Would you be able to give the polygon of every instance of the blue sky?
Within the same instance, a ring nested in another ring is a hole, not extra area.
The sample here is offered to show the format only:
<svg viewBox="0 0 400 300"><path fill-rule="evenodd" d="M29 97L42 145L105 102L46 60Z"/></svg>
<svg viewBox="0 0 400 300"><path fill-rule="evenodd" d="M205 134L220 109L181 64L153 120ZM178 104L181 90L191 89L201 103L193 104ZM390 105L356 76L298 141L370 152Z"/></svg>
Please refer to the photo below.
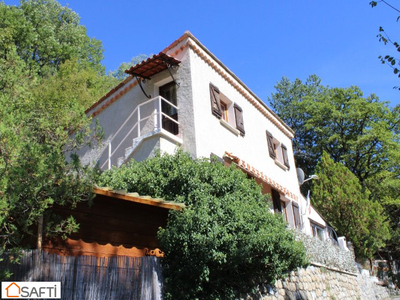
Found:
<svg viewBox="0 0 400 300"><path fill-rule="evenodd" d="M108 70L114 70L123 62L128 62L135 55L158 53L188 30L195 36L264 101L275 91L274 86L284 75L292 80L298 78L305 80L310 74L316 74L321 78L323 84L335 87L359 86L366 96L374 92L381 100L390 101L392 106L400 103L400 91L393 90L393 86L400 85L400 79L393 74L390 68L381 64L377 56L389 53L389 47L379 42L377 37L379 26L383 26L391 35L394 40L400 40L397 34L400 24L396 22L397 13L382 4L373 9L369 5L370 0L274 0L252 0L242 1L236 0L170 1L160 0L146 1L124 0L99 0L95 1L81 0L60 0L61 5L67 5L81 16L81 25L86 26L88 35L102 41L105 52L104 64ZM19 4L14 0L5 0L5 4Z"/></svg>

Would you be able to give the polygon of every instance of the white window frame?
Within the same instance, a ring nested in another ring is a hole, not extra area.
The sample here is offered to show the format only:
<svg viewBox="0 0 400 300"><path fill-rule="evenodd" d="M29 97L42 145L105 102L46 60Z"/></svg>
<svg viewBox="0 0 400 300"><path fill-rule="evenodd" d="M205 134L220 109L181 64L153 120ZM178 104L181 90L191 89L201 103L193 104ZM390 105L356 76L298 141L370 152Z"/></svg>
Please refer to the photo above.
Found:
<svg viewBox="0 0 400 300"><path fill-rule="evenodd" d="M311 232L313 236L314 237L320 239L321 241L325 241L326 237L325 230L325 228L315 222L311 220L310 219ZM318 233L320 232L321 234Z"/></svg>
<svg viewBox="0 0 400 300"><path fill-rule="evenodd" d="M274 137L273 139L273 143L275 152L275 164L277 165L281 168L285 170L288 170L288 168L289 167L285 166L284 161L282 147L282 143L280 142Z"/></svg>
<svg viewBox="0 0 400 300"><path fill-rule="evenodd" d="M227 110L226 111L227 119L226 121L222 115L220 121L221 125L222 125L233 133L238 136L240 135L240 131L236 128L236 123L234 108L234 102L233 102L227 97L222 93L220 91L220 101L226 105ZM221 113L223 114L226 112L224 111Z"/></svg>

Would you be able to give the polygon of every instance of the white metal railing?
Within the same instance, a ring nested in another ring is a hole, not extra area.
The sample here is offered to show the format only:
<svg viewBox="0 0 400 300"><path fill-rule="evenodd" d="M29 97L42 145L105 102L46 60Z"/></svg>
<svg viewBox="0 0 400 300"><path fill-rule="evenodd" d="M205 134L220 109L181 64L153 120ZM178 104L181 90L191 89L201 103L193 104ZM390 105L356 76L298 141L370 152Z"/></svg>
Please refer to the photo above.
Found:
<svg viewBox="0 0 400 300"><path fill-rule="evenodd" d="M116 154L118 159L127 147L132 146L133 140L154 131L163 129L163 120L167 120L176 126L178 133L179 131L179 122L175 119L163 111L163 108L168 111L176 110L176 116L178 113L179 108L175 105L161 96L157 96L137 106L114 134L108 144L107 149L104 149L103 154L99 157L102 158L107 150L108 155L103 163L100 159L101 169L103 169L106 165L109 170L113 164L113 160Z"/></svg>

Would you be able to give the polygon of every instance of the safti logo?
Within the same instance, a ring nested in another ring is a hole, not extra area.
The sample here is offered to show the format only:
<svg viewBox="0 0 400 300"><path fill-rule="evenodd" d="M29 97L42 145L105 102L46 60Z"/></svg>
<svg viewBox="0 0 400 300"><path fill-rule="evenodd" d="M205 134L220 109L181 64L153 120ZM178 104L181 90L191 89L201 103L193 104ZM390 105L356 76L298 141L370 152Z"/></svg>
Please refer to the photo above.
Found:
<svg viewBox="0 0 400 300"><path fill-rule="evenodd" d="M13 281L6 289L7 297L19 297L21 290L19 286L14 282Z"/></svg>
<svg viewBox="0 0 400 300"><path fill-rule="evenodd" d="M61 282L1 282L1 289L2 299L57 299L61 299Z"/></svg>

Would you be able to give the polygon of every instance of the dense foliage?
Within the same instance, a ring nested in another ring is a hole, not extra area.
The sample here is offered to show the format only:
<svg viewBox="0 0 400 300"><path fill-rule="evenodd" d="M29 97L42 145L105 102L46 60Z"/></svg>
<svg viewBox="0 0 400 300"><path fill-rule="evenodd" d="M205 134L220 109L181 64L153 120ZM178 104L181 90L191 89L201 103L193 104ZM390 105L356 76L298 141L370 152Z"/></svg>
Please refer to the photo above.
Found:
<svg viewBox="0 0 400 300"><path fill-rule="evenodd" d="M91 196L92 183L87 169L80 166L77 160L73 159L68 163L65 159L67 153L90 141L93 133L89 128L90 121L83 110L113 85L117 81L104 75L104 68L100 63L102 55L101 43L87 36L85 27L79 25L79 17L76 13L53 0L30 0L21 2L20 6L9 6L0 1L0 245L0 251L28 245L35 240L37 224L43 213L48 220L47 234L62 234L76 229L77 225L72 218L55 223L45 211L54 204L73 206L80 201L88 201Z"/></svg>
<svg viewBox="0 0 400 300"><path fill-rule="evenodd" d="M324 152L316 168L316 172L318 179L312 184L312 196L313 202L322 215L327 218L340 236L344 236L353 243L357 257L370 258L382 247L385 245L385 241L390 237L388 223L385 218L381 204L375 200L369 200L369 191L362 188L357 177L351 172L341 163L335 163L326 152Z"/></svg>
<svg viewBox="0 0 400 300"><path fill-rule="evenodd" d="M375 94L364 98L361 90L357 87L343 88L330 88L322 85L320 79L314 75L308 78L304 83L297 78L294 82L284 77L276 86L276 91L269 100L271 106L284 121L295 130L294 150L297 166L303 168L307 175L313 174L317 163L321 158L323 151L327 152L334 162L339 162L345 165L358 179L362 188L370 191L369 198L371 202L378 201L384 208L384 214L390 223L392 237L383 250L386 257L391 258L400 258L400 246L399 242L400 228L399 216L400 212L400 105L392 108L385 102L380 101ZM310 181L302 187L307 187Z"/></svg>
<svg viewBox="0 0 400 300"><path fill-rule="evenodd" d="M251 292L261 281L273 282L284 275L286 271L303 265L305 261L304 249L301 243L295 241L293 233L286 229L285 223L280 216L269 213L266 197L261 194L260 187L252 180L247 179L246 175L233 167L227 168L221 163L190 159L189 155L179 151L176 155L165 155L141 162L132 162L127 166L104 172L100 179L99 184L142 194L185 203L187 207L182 211L170 212L167 228L159 230L159 240L165 255L163 262L165 278L166 299L234 299L238 292Z"/></svg>

